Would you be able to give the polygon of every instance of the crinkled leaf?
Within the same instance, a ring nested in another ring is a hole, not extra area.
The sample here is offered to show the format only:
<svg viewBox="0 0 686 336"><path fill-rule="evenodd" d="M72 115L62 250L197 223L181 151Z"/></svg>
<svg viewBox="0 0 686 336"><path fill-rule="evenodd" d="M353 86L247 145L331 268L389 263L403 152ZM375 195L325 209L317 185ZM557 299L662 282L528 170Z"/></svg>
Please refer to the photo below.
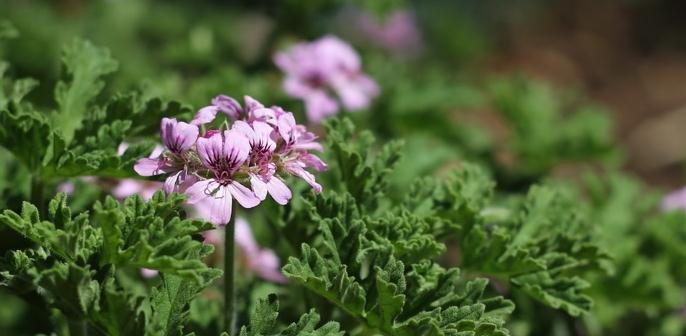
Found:
<svg viewBox="0 0 686 336"><path fill-rule="evenodd" d="M313 310L301 316L297 323L293 323L285 328L279 328L277 322L278 313L279 308L278 299L275 294L271 294L265 299L260 299L255 308L250 315L250 324L241 328L240 336L341 336L345 334L339 330L339 324L336 322L329 322L317 328L320 321L319 315Z"/></svg>
<svg viewBox="0 0 686 336"><path fill-rule="evenodd" d="M59 109L54 116L54 124L64 137L68 144L73 137L75 131L81 124L92 101L104 87L101 77L115 71L119 65L110 55L109 50L97 47L87 41L77 39L63 49L62 60L67 79L59 82L55 88L55 98Z"/></svg>

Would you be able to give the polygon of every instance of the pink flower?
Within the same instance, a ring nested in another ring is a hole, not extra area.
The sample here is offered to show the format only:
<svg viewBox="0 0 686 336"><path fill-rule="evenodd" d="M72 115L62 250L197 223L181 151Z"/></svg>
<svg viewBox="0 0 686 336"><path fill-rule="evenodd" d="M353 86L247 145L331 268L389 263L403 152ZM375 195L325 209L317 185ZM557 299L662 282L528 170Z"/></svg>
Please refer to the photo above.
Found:
<svg viewBox="0 0 686 336"><path fill-rule="evenodd" d="M327 169L327 165L317 156L306 151L309 150L322 150L321 145L315 141L318 138L313 133L309 132L301 125L296 124L292 113L284 113L279 116L278 121L278 131L284 142L283 146L279 150L283 157L282 162L284 169L291 174L300 177L310 185L316 193L321 192L321 186L316 181L314 175L306 170L308 168L313 168L318 171L323 171Z"/></svg>
<svg viewBox="0 0 686 336"><path fill-rule="evenodd" d="M212 122L216 117L219 111L223 113L232 120L243 119L247 122L259 121L271 123L275 122L275 113L271 108L266 108L260 102L249 96L244 96L244 108L234 99L225 95L219 95L212 100L212 105L199 109L191 123L195 125L200 125Z"/></svg>
<svg viewBox="0 0 686 336"><path fill-rule="evenodd" d="M292 197L292 192L280 175L287 174L299 176L309 183L319 193L322 187L316 183L315 178L307 169L322 171L327 168L325 163L309 151L322 149L315 134L308 131L304 126L296 124L293 114L277 106L267 108L258 101L248 96L244 96L244 108L232 97L220 95L213 99L211 106L200 109L190 124L166 118L162 119L161 136L167 150L138 161L134 168L139 174L145 176L169 174L163 186L168 193L177 190L188 195L187 203L204 219L219 226L225 225L230 221L234 199L245 208L255 207L269 195L279 204L287 204ZM152 185L132 180L123 180L114 194L125 195L136 193L146 193ZM225 113L233 124L231 128L225 123L217 129L204 127L201 135L199 125L213 122L219 112ZM244 185L249 182L251 189Z"/></svg>
<svg viewBox="0 0 686 336"><path fill-rule="evenodd" d="M247 161L250 150L250 144L244 135L235 131L228 130L221 133L217 133L208 138L197 138L197 152L202 163L214 177L206 179L200 179L184 192L189 196L188 203L193 204L203 203L209 210L208 220L217 225L226 225L230 219L232 208L233 197L242 207L251 208L259 204L260 200L251 190L235 180L236 175L243 164Z"/></svg>
<svg viewBox="0 0 686 336"><path fill-rule="evenodd" d="M360 12L357 19L359 28L364 37L380 46L403 56L411 56L416 54L421 48L421 39L419 30L417 27L415 17L412 12L405 10L397 10L387 17L383 23L368 13Z"/></svg>
<svg viewBox="0 0 686 336"><path fill-rule="evenodd" d="M274 55L274 62L286 75L283 85L287 94L304 100L308 117L312 122L318 122L328 116L335 114L339 109L337 100L329 95L329 91L335 92L346 110L355 111L368 107L372 98L378 95L379 89L376 83L369 77L362 72L359 55L345 42L334 36L326 36L313 42L297 44L285 52L279 52Z"/></svg>
<svg viewBox="0 0 686 336"><path fill-rule="evenodd" d="M245 122L241 121L236 121L233 125L233 129L245 135L250 144L249 167L251 168L249 174L251 185L255 195L263 201L269 193L276 202L282 205L287 204L293 194L280 177L276 176L276 165L273 161L274 151L276 147L276 143L273 139L274 130L269 124L259 121L252 122L252 126Z"/></svg>
<svg viewBox="0 0 686 336"><path fill-rule="evenodd" d="M238 217L235 221L235 242L239 249L241 265L247 270L266 280L284 284L287 280L280 271L280 262L278 257L272 250L259 247L253 235L249 224L245 219ZM204 232L204 243L214 245L218 249L222 249L224 236L223 232L217 229ZM205 211L196 207L198 214Z"/></svg>
<svg viewBox="0 0 686 336"><path fill-rule="evenodd" d="M145 201L151 199L155 192L162 189L164 186L162 183L153 181L146 181L129 178L127 178L119 181L119 182L111 191L112 195L119 199L123 199L136 194L140 195Z"/></svg>
<svg viewBox="0 0 686 336"><path fill-rule="evenodd" d="M235 241L242 253L243 263L248 269L264 279L279 283L285 283L287 280L280 270L280 262L277 256L272 250L260 248L257 243L254 237L247 221L242 218L237 218L235 224Z"/></svg>
<svg viewBox="0 0 686 336"><path fill-rule="evenodd" d="M140 271L141 276L148 279L156 277L159 273L159 271L152 269L145 268L141 268Z"/></svg>
<svg viewBox="0 0 686 336"><path fill-rule="evenodd" d="M686 210L686 186L669 194L663 198L661 205L662 210L669 211L679 209Z"/></svg>
<svg viewBox="0 0 686 336"><path fill-rule="evenodd" d="M75 189L76 185L73 181L66 181L62 183L61 183L57 186L57 190L58 192L62 192L69 195L73 193ZM78 180L84 183L96 183L98 182L98 178L94 176L83 176L78 178Z"/></svg>
<svg viewBox="0 0 686 336"><path fill-rule="evenodd" d="M177 186L188 178L185 167L186 158L183 156L195 143L199 134L199 130L197 126L183 122L179 122L175 119L163 118L161 124L161 138L170 155L161 155L155 158L144 158L139 160L134 166L134 170L141 176L151 176L172 173L166 180L164 184L164 188L165 192L170 193L176 190Z"/></svg>
<svg viewBox="0 0 686 336"><path fill-rule="evenodd" d="M154 181L146 181L128 178L124 179L121 179L111 191L112 195L119 199L123 199L136 194L140 195L143 199L147 200L151 199L155 192L163 188L164 184ZM149 156L149 158L158 158L163 152L165 148L157 144ZM122 142L118 148L118 153L120 156L124 154L128 148L129 144Z"/></svg>

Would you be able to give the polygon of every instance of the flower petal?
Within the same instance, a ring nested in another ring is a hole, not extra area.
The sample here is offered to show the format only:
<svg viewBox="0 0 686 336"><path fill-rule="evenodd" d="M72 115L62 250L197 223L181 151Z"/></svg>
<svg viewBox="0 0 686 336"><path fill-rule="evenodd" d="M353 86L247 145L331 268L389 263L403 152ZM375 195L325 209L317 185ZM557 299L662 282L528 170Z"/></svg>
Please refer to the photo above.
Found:
<svg viewBox="0 0 686 336"><path fill-rule="evenodd" d="M234 99L228 96L224 95L218 95L212 100L212 104L218 108L222 112L231 118L235 119L239 118L242 111L240 104Z"/></svg>
<svg viewBox="0 0 686 336"><path fill-rule="evenodd" d="M223 154L225 159L231 159L236 166L235 169L246 161L249 155L250 149L251 147L248 138L243 134L239 132L231 130L227 130L222 134L224 135L223 144Z"/></svg>
<svg viewBox="0 0 686 336"><path fill-rule="evenodd" d="M246 95L245 97L244 95L245 113L248 115L250 115L252 111L256 110L257 109L264 108L264 105L255 99L251 97Z"/></svg>
<svg viewBox="0 0 686 336"><path fill-rule="evenodd" d="M253 259L259 251L259 247L252 233L250 226L246 220L242 218L236 218L235 223L235 242L241 249L247 259Z"/></svg>
<svg viewBox="0 0 686 336"><path fill-rule="evenodd" d="M250 174L250 181L252 189L254 193L260 200L264 200L266 197L268 192L267 188L267 184L256 174Z"/></svg>
<svg viewBox="0 0 686 336"><path fill-rule="evenodd" d="M195 204L200 202L214 193L218 191L219 186L220 185L213 180L209 179L198 181L188 188L184 192L188 197L187 204Z"/></svg>
<svg viewBox="0 0 686 336"><path fill-rule="evenodd" d="M152 158L143 158L138 160L134 166L134 170L141 176L151 176L158 175L175 171L177 169L168 164L167 160L160 158L150 159Z"/></svg>
<svg viewBox="0 0 686 336"><path fill-rule="evenodd" d="M264 249L258 252L250 261L250 265L253 271L259 276L270 281L280 283L286 283L287 279L280 271L280 260L272 250Z"/></svg>
<svg viewBox="0 0 686 336"><path fill-rule="evenodd" d="M163 142L168 149L177 154L181 154L190 148L196 142L199 132L197 125L190 124L183 122L179 122L175 119L169 118L163 118L161 122L161 136Z"/></svg>
<svg viewBox="0 0 686 336"><path fill-rule="evenodd" d="M338 103L323 90L316 90L305 98L305 102L306 112L309 120L316 123L320 122L327 117L336 114L338 111Z"/></svg>
<svg viewBox="0 0 686 336"><path fill-rule="evenodd" d="M288 172L299 177L309 184L317 194L321 192L322 188L321 185L316 182L314 175L308 172L297 162L291 162L287 163L285 167Z"/></svg>
<svg viewBox="0 0 686 336"><path fill-rule="evenodd" d="M198 138L196 145L197 151L200 158L204 165L211 168L216 163L222 158L223 146L223 137L221 133L216 133L208 138Z"/></svg>
<svg viewBox="0 0 686 336"><path fill-rule="evenodd" d="M233 181L228 185L226 187L240 205L245 208L251 208L257 206L261 200L257 197L253 191L248 188L237 182Z"/></svg>
<svg viewBox="0 0 686 336"><path fill-rule="evenodd" d="M292 197L292 193L288 187L280 178L276 176L272 176L266 186L269 193L274 200L279 204L283 205L287 204Z"/></svg>
<svg viewBox="0 0 686 336"><path fill-rule="evenodd" d="M183 172L183 170L181 170L167 177L164 183L164 190L166 194L170 194L174 192L175 191L180 178Z"/></svg>
<svg viewBox="0 0 686 336"><path fill-rule="evenodd" d="M301 153L298 158L301 162L305 164L306 167L311 167L318 171L325 171L328 169L328 165L316 155L308 153Z"/></svg>
<svg viewBox="0 0 686 336"><path fill-rule="evenodd" d="M159 271L152 269L145 268L141 268L140 271L141 276L148 279L156 277L159 273Z"/></svg>
<svg viewBox="0 0 686 336"><path fill-rule="evenodd" d="M143 181L138 180L129 178L120 180L118 184L111 190L112 195L119 199L123 199L132 195L139 193L143 188Z"/></svg>
<svg viewBox="0 0 686 336"><path fill-rule="evenodd" d="M197 211L200 217L215 225L222 226L226 225L230 220L232 208L232 199L231 195L225 186L220 186L216 183L217 187L215 192L210 192L200 191L206 196L192 203L190 198L188 203L193 204Z"/></svg>
<svg viewBox="0 0 686 336"><path fill-rule="evenodd" d="M218 106L207 106L200 109L195 115L190 124L196 125L200 125L209 123L213 121L216 117L216 115L219 110Z"/></svg>

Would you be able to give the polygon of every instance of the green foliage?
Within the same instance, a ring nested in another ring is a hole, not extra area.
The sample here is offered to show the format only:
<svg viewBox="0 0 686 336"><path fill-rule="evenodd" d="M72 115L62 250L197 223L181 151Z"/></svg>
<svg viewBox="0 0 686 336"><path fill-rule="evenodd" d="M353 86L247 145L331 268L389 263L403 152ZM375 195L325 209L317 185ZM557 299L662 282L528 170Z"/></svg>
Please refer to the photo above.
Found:
<svg viewBox="0 0 686 336"><path fill-rule="evenodd" d="M614 145L612 125L607 115L598 107L585 104L577 99L556 92L544 84L521 78L508 79L493 80L489 88L493 98L493 104L496 110L507 122L510 132L507 150L511 152L514 162L510 168L510 175L526 177L543 175L556 165L568 161L590 160L608 163L616 162L617 152Z"/></svg>
<svg viewBox="0 0 686 336"><path fill-rule="evenodd" d="M64 48L62 59L65 72L69 75L68 80L58 82L55 88L55 98L59 108L54 117L54 124L64 137L67 143L71 141L74 131L79 127L91 101L97 96L104 87L104 82L99 78L117 69L117 62L111 58L108 50L96 47L89 42L80 40L75 40Z"/></svg>
<svg viewBox="0 0 686 336"><path fill-rule="evenodd" d="M596 286L591 293L595 300L599 302L593 315L588 317L588 323L594 335L600 335L615 328L619 321L631 316L636 319L646 320L645 329L633 331L648 335L680 335L686 329L686 325L678 315L685 302L680 284L686 280L686 273L683 266L684 250L686 239L684 228L686 221L686 214L681 211L655 214L656 195L652 194L638 181L628 176L615 173L608 177L590 176L586 178L584 185L592 205L592 213L602 244L606 246L616 265L617 271L611 276L593 278Z"/></svg>
<svg viewBox="0 0 686 336"><path fill-rule="evenodd" d="M241 328L240 336L320 336L341 336L345 334L340 331L338 323L334 322L329 322L318 328L316 327L320 320L320 316L313 310L301 316L297 323L293 323L285 328L279 328L277 325L277 318L279 314L279 303L276 295L272 294L265 299L260 299L250 317L250 324Z"/></svg>
<svg viewBox="0 0 686 336"><path fill-rule="evenodd" d="M578 316L591 310L592 300L587 294L589 271L601 273L611 271L609 258L593 237L593 229L578 198L566 189L550 186L533 187L526 197L498 200L493 197L495 183L477 166L465 165L456 173L441 179L422 179L410 187L404 201L395 203L387 197L388 187L384 182L399 158L399 145L394 143L374 149L372 136L366 133L356 134L349 120L334 120L328 124L328 141L336 166L333 181L335 192L328 190L306 204L310 209L307 216L290 215L286 220L286 229L301 232L304 240L292 239L294 245L302 243L301 258L291 258L284 268L285 274L335 304L348 314L363 319L369 327L390 335L414 334L428 327L447 334L468 325L476 332L482 324L499 331L498 323L489 318L509 313L507 302L500 299L487 299L483 292L488 290L486 279L467 281L474 276L487 276L498 284L504 282L520 293L547 306ZM455 239L460 249L460 266L467 279L456 269L445 269L433 263L446 250L442 240ZM445 320L458 306L465 319ZM298 223L314 223L318 230L298 229ZM407 298L417 298L422 303L415 306Z"/></svg>
<svg viewBox="0 0 686 336"><path fill-rule="evenodd" d="M0 223L14 230L33 242L35 247L10 252L3 260L3 271L0 275L0 284L10 288L32 288L70 321L87 321L88 327L110 335L143 334L169 335L179 333L188 314L190 300L222 272L209 268L200 260L212 251L212 247L192 238L208 228L208 224L181 218L185 217L180 205L182 198L176 195L168 197L159 192L147 203L136 196L119 203L110 198L94 207L93 214L86 212L73 216L66 202L66 195L60 193L50 202L47 219L42 221L38 209L33 205L25 202L20 214L7 209L0 216ZM152 291L149 297L131 290L119 279L124 274L140 267L155 269L162 271L162 281Z"/></svg>
<svg viewBox="0 0 686 336"><path fill-rule="evenodd" d="M369 134L362 133L352 141L354 130L350 121L331 121L328 126L328 141L340 173L335 179L339 181L338 191L326 191L306 203L306 218L295 216L285 219L286 231L294 230L302 223L310 223L317 228L307 243L302 244L300 257L290 257L283 270L287 277L301 284L332 303L347 314L363 321L367 329L388 335L468 335L504 335L508 332L502 328L503 318L512 311L512 303L500 297L489 297L483 294L489 281L482 279L470 280L460 275L458 268L445 269L434 262L445 250L445 246L434 238L434 221L426 218L421 218L406 210L382 212L387 205L377 201L385 196L384 178L398 159L398 144L390 144L381 148L375 156L369 155L373 141Z"/></svg>
<svg viewBox="0 0 686 336"><path fill-rule="evenodd" d="M113 71L116 63L110 59L106 50L97 48L87 42L77 41L65 49L64 61L73 79L69 82L57 83L56 94L59 110L51 115L52 119L22 99L38 84L35 80L23 79L0 87L0 144L13 153L18 160L43 180L81 176L125 177L134 175L132 167L137 159L148 155L152 147L150 143L133 144L122 156L116 148L126 140L156 133L161 117L178 117L190 115L190 109L176 102L164 102L156 98L144 99L138 94L115 95L102 107L91 102L104 85L100 78L103 74ZM0 66L0 77L4 72L5 66Z"/></svg>
<svg viewBox="0 0 686 336"><path fill-rule="evenodd" d="M122 0L98 2L0 2L0 59L0 97L0 210L0 240L0 334L71 334L83 328L92 335L134 335L219 334L220 288L211 282L220 272L208 266L218 261L199 235L208 225L186 218L179 196L156 196L148 203L134 197L119 203L101 193L118 178L133 177L134 161L150 154L162 117L188 118L194 110L183 104L155 97L165 97L200 106L215 94L249 95L303 115L303 102L284 95L280 87L283 77L271 60L273 52L295 40L311 40L331 32L343 38L352 21L337 22L336 11L351 4L383 23L389 13L408 6L420 25L424 49L411 56L378 51L364 35L352 46L360 53L363 68L382 88L369 110L349 115L370 131L356 132L349 120L333 120L325 132L312 128L329 143L322 156L331 167L329 174L316 176L326 191L317 196L296 197L284 208L270 201L247 213L259 242L276 252L292 282L287 285L262 283L258 277L238 275L237 319L245 324L240 335L503 335L509 332L515 335L683 335L686 331L684 287L686 280L686 213L658 211L657 193L630 177L606 173L566 186L555 177L558 168L612 167L620 161L608 113L577 93L518 77L487 79L465 60L480 58L496 40L489 36L489 18L501 23L500 14L524 19L527 6L494 6L465 2L302 0L281 1L239 1L228 4ZM46 198L63 180L78 181L68 208L66 197ZM156 279L143 279L137 272L142 267L163 271ZM80 181L82 176L100 176L97 184ZM131 145L121 156L117 149L123 141Z"/></svg>
<svg viewBox="0 0 686 336"><path fill-rule="evenodd" d="M5 20L1 20L0 23L0 40L4 39L8 39L15 38L20 35L16 27L10 22Z"/></svg>
<svg viewBox="0 0 686 336"><path fill-rule="evenodd" d="M492 199L494 183L476 166L466 165L463 169L447 178L436 188L431 201L433 205L431 215L439 217L445 222L438 235L453 237L458 241L461 253L461 265L465 270L488 275L508 282L515 288L551 307L562 309L572 315L577 316L590 310L592 301L583 291L590 285L583 277L588 270L610 270L609 257L593 238L590 222L584 217L583 207L579 206L577 199L563 189L548 186L532 187L526 197L508 206L498 206Z"/></svg>

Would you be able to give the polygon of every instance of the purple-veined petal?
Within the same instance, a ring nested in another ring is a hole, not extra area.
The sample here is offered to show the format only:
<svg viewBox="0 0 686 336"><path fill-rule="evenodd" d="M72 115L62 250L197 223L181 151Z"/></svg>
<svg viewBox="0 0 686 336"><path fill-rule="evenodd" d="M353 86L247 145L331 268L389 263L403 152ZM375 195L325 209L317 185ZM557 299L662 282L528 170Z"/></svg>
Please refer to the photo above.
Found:
<svg viewBox="0 0 686 336"><path fill-rule="evenodd" d="M242 111L240 104L234 99L228 96L224 95L218 95L212 100L212 104L218 108L222 112L228 116L233 119L238 119Z"/></svg>
<svg viewBox="0 0 686 336"><path fill-rule="evenodd" d="M246 122L242 120L237 120L232 124L231 129L236 131L244 135L250 140L251 140L255 137L255 133L252 127Z"/></svg>
<svg viewBox="0 0 686 336"><path fill-rule="evenodd" d="M209 196L206 200L206 202L209 202L210 208L210 218L208 219L211 223L222 226L228 224L229 220L230 221L232 209L232 197L229 191L227 186L222 186L218 192L213 195Z"/></svg>
<svg viewBox="0 0 686 336"><path fill-rule="evenodd" d="M256 110L257 109L264 108L264 105L255 99L251 97L246 95L245 97L244 95L245 113L248 115L250 115L252 111Z"/></svg>
<svg viewBox="0 0 686 336"><path fill-rule="evenodd" d="M164 147L158 144L156 144L151 153L148 157L151 158L157 158L161 156L165 149Z"/></svg>
<svg viewBox="0 0 686 336"><path fill-rule="evenodd" d="M197 126L183 122L179 122L175 119L163 118L161 122L161 133L162 141L169 150L177 154L181 154L190 148L195 143L199 133L199 130Z"/></svg>
<svg viewBox="0 0 686 336"><path fill-rule="evenodd" d="M269 108L258 108L251 111L248 117L248 121L257 121L270 123L274 123L276 118L276 113L273 109Z"/></svg>
<svg viewBox="0 0 686 336"><path fill-rule="evenodd" d="M301 153L298 158L301 162L305 164L306 167L311 167L318 171L325 171L328 169L328 165L316 155L308 153Z"/></svg>
<svg viewBox="0 0 686 336"><path fill-rule="evenodd" d="M223 134L224 135L223 150L223 154L225 159L232 159L234 164L236 165L235 169L246 161L249 155L250 149L250 144L248 138L243 134L239 132L230 130L226 130Z"/></svg>
<svg viewBox="0 0 686 336"><path fill-rule="evenodd" d="M216 163L223 158L223 137L221 133L217 133L207 138L198 138L196 145L197 151L200 158L204 165L211 168Z"/></svg>
<svg viewBox="0 0 686 336"><path fill-rule="evenodd" d="M211 245L218 245L222 242L223 238L223 236L219 229L212 229L214 230L209 230L203 233L204 239L203 243Z"/></svg>

